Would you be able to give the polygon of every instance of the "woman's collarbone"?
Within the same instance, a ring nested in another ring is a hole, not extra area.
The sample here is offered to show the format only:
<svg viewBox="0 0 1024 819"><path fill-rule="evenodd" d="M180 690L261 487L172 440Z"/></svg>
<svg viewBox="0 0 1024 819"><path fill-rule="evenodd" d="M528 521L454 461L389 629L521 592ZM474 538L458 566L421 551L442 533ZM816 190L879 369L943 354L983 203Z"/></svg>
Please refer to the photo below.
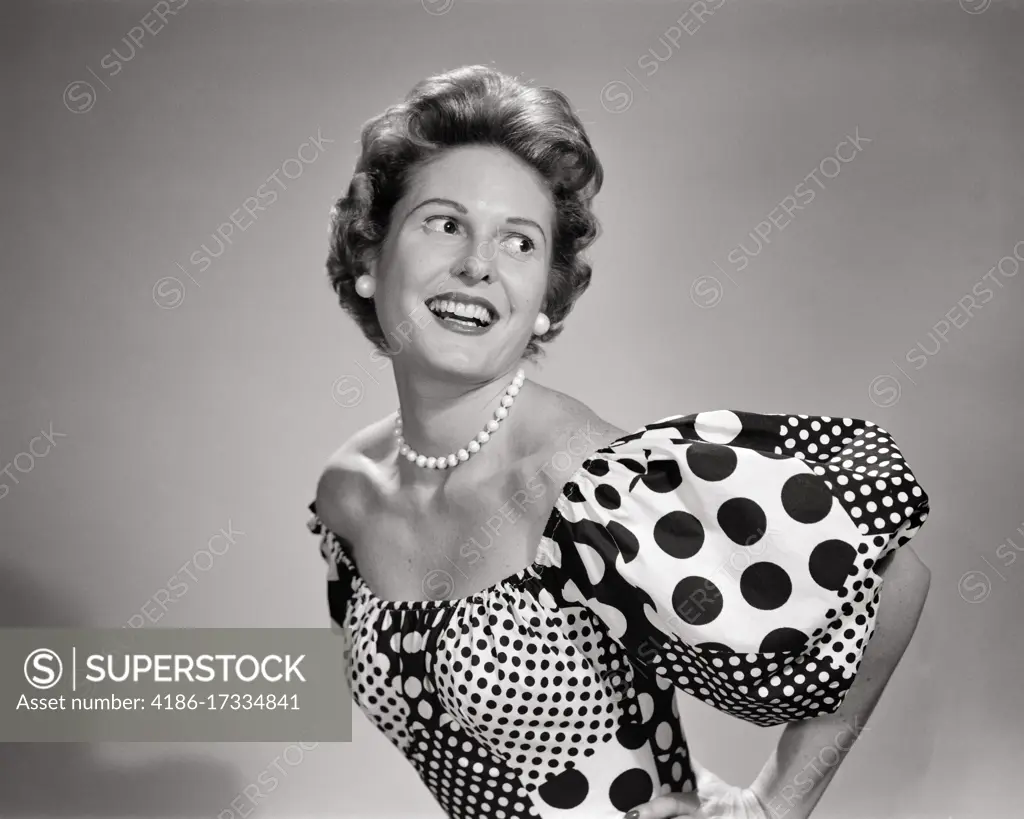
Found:
<svg viewBox="0 0 1024 819"><path fill-rule="evenodd" d="M533 562L550 512L547 492L538 500L534 491L532 503L530 493L489 493L479 496L472 502L425 510L411 510L408 506L367 512L361 527L364 547L370 537L379 541L369 546L372 553L372 573L389 586L401 586L389 597L409 597L419 595L421 579L433 573L445 572L453 589L452 597L461 597L492 587L504 579L523 570Z"/></svg>

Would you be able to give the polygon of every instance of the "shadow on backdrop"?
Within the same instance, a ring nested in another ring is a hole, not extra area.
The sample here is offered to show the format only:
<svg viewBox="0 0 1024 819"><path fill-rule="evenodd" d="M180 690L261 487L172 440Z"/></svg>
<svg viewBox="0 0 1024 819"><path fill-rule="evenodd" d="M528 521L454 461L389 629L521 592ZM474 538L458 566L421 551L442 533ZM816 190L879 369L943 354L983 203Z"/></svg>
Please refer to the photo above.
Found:
<svg viewBox="0 0 1024 819"><path fill-rule="evenodd" d="M130 765L102 760L96 754L94 745L83 743L0 743L0 816L9 819L25 817L201 817L216 817L244 787L241 771L218 760L196 756L176 755ZM82 627L89 621L65 594L51 592L22 570L0 561L0 628L59 628Z"/></svg>

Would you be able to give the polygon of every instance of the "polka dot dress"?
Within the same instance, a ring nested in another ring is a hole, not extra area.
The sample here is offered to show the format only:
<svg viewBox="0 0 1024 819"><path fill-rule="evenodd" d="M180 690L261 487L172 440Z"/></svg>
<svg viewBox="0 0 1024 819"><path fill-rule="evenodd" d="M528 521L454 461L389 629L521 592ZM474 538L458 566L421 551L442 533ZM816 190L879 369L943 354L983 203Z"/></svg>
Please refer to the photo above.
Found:
<svg viewBox="0 0 1024 819"><path fill-rule="evenodd" d="M645 426L594 454L565 485L546 526L534 564L483 591L461 599L392 602L375 597L361 577L344 540L326 528L311 504L310 530L321 537L321 553L328 565L328 601L332 620L341 630L352 697L374 725L406 756L449 817L612 819L662 793L694 791L695 781L674 695L676 688L750 723L768 726L834 712L849 690L876 622L882 579L873 569L880 559L910 539L928 516L928 501L889 434L868 420L718 410L668 418Z"/></svg>

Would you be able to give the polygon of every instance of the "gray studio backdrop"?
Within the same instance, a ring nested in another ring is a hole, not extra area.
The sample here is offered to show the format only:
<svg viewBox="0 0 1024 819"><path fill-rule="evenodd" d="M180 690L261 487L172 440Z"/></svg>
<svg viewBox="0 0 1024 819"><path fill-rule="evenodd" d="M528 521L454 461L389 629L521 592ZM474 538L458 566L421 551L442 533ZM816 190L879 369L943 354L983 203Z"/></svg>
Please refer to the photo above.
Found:
<svg viewBox="0 0 1024 819"><path fill-rule="evenodd" d="M324 459L347 435L395 408L394 383L334 301L323 271L328 208L350 178L360 124L429 73L476 61L565 90L580 111L607 169L593 284L534 378L577 396L618 426L634 427L667 415L723 408L867 417L892 432L933 501L933 513L914 545L933 571L931 594L916 637L857 745L819 806L822 817L1008 817L1019 814L1024 567L1022 330L1024 233L1024 12L999 1L702 3L512 2L168 2L3 3L3 272L0 290L0 626L324 627L326 573L305 516ZM182 744L8 745L0 748L0 816L431 817L442 815L402 757L356 713L352 744ZM684 718L696 756L729 780L748 785L781 730L751 727L686 698ZM264 209L246 218L243 205L261 194Z"/></svg>

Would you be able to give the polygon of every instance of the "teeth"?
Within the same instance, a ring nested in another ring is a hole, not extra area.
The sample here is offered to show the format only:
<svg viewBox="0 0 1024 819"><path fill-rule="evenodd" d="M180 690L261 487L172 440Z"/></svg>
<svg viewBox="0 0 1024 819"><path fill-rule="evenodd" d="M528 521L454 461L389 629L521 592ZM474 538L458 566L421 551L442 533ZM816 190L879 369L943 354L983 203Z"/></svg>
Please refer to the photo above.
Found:
<svg viewBox="0 0 1024 819"><path fill-rule="evenodd" d="M428 304L429 309L438 314L446 314L465 319L476 319L486 325L493 322L494 316L488 309L480 305L470 305L452 300L435 300Z"/></svg>

